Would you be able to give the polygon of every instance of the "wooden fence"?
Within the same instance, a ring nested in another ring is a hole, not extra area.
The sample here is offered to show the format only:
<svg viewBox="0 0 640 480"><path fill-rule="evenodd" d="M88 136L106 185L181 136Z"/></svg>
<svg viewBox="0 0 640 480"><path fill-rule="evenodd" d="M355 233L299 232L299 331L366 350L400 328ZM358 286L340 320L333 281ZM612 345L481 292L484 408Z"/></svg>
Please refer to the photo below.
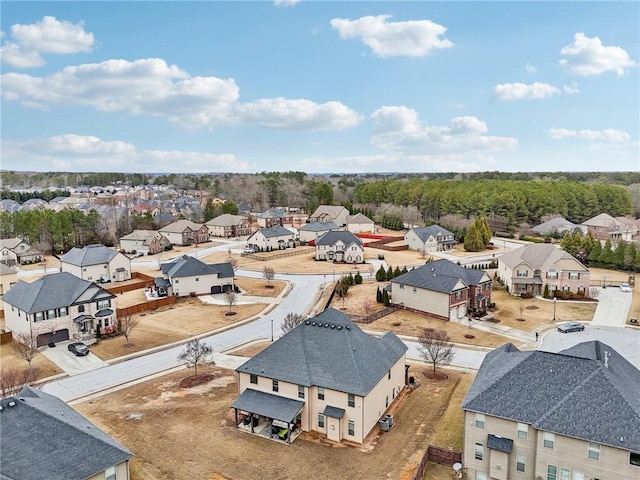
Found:
<svg viewBox="0 0 640 480"><path fill-rule="evenodd" d="M151 282L153 282L154 278L150 276L137 272L133 272L131 277L137 279L140 281L125 284L123 285L111 285L104 288L111 293L116 294L120 294L126 292L144 288Z"/></svg>
<svg viewBox="0 0 640 480"><path fill-rule="evenodd" d="M279 250L276 250L272 252L261 252L249 254L250 253L241 253L242 257L260 261L267 261L272 260L311 253L315 253L315 248L308 248L299 247L295 248L287 249L283 251ZM272 253L274 252L280 252L278 253Z"/></svg>
<svg viewBox="0 0 640 480"><path fill-rule="evenodd" d="M142 312L156 309L164 306L171 305L176 303L177 297L172 296L170 297L165 297L156 299L127 307L121 308L117 308L116 313L118 317L136 314Z"/></svg>
<svg viewBox="0 0 640 480"><path fill-rule="evenodd" d="M400 251L409 249L408 245L399 245L391 246L387 244L399 241L403 241L405 237L385 237L366 244L367 247L375 248L383 250L392 251Z"/></svg>
<svg viewBox="0 0 640 480"><path fill-rule="evenodd" d="M423 456L413 477L413 480L422 480L424 475L424 471L428 462L431 462L452 467L454 463L462 463L462 453L455 451L441 448L433 445L429 445Z"/></svg>
<svg viewBox="0 0 640 480"><path fill-rule="evenodd" d="M3 344L10 343L12 339L12 332L8 331L4 331L0 332L0 344Z"/></svg>
<svg viewBox="0 0 640 480"><path fill-rule="evenodd" d="M373 313L369 315L349 315L351 320L357 323L363 323L368 324L378 319L388 315L400 309L402 307L391 305L381 310Z"/></svg>

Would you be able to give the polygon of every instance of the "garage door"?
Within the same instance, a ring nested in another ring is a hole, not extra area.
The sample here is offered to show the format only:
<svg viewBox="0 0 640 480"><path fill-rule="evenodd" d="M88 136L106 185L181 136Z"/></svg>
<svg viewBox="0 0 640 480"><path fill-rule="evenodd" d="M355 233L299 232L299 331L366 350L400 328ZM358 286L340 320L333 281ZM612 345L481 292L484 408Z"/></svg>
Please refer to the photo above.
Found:
<svg viewBox="0 0 640 480"><path fill-rule="evenodd" d="M211 287L211 294L215 294L222 293L222 287L219 285L215 285Z"/></svg>
<svg viewBox="0 0 640 480"><path fill-rule="evenodd" d="M68 329L64 329L56 332L53 336L53 342L55 343L69 340L69 333ZM48 344L52 338L50 333L42 334L37 336L37 346L43 346Z"/></svg>

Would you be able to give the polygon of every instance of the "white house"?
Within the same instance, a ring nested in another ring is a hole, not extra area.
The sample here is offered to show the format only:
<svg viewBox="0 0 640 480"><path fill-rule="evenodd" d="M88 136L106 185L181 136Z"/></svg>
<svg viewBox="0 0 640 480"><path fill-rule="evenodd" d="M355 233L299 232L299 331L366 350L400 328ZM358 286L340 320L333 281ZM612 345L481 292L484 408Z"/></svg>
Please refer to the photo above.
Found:
<svg viewBox="0 0 640 480"><path fill-rule="evenodd" d="M306 243L314 241L325 233L329 231L335 230L339 230L339 228L335 223L331 222L312 222L306 224L299 228L299 240Z"/></svg>
<svg viewBox="0 0 640 480"><path fill-rule="evenodd" d="M101 283L125 281L131 279L131 262L129 258L113 249L107 247L101 244L93 244L80 248L74 247L61 258L61 271L68 272L82 279Z"/></svg>
<svg viewBox="0 0 640 480"><path fill-rule="evenodd" d="M361 213L357 213L356 215L349 215L346 220L347 224L347 230L353 233L375 233L375 225L374 221L370 219L365 215Z"/></svg>
<svg viewBox="0 0 640 480"><path fill-rule="evenodd" d="M153 230L134 230L133 232L120 238L120 248L124 250L127 253L142 253L146 255L151 255L159 253L165 250L170 244L169 240L163 235L157 231Z"/></svg>
<svg viewBox="0 0 640 480"><path fill-rule="evenodd" d="M13 266L17 264L27 264L41 261L43 256L42 253L32 248L30 244L26 240L19 238L12 238L8 239L0 239L0 263L10 266Z"/></svg>
<svg viewBox="0 0 640 480"><path fill-rule="evenodd" d="M404 236L404 242L408 245L409 249L429 253L429 252L444 251L454 248L456 244L455 235L446 229L437 225L431 225L426 227L419 227L409 230Z"/></svg>
<svg viewBox="0 0 640 480"><path fill-rule="evenodd" d="M166 263L161 264L162 278L169 282L171 290L166 293L177 296L184 296L222 293L234 289L234 270L230 263L207 264L191 256L185 255ZM161 282L156 282L157 287Z"/></svg>
<svg viewBox="0 0 640 480"><path fill-rule="evenodd" d="M284 227L279 225L276 225L269 228L262 228L252 234L247 240L247 245L252 247L259 251L264 251L284 249L293 246L295 241L295 233Z"/></svg>
<svg viewBox="0 0 640 480"><path fill-rule="evenodd" d="M316 240L316 260L323 260L353 263L364 263L364 249L362 241L352 233L347 231L329 231Z"/></svg>

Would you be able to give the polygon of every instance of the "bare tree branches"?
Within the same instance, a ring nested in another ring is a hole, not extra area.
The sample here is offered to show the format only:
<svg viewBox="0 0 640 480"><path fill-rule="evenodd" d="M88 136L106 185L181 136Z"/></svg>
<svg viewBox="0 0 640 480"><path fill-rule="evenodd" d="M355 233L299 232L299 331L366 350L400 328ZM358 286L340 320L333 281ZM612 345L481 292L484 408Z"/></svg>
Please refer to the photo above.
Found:
<svg viewBox="0 0 640 480"><path fill-rule="evenodd" d="M194 339L186 344L185 348L178 356L178 360L185 361L190 365L193 365L194 369L194 377L198 377L197 370L198 365L215 365L213 358L213 348L198 339Z"/></svg>
<svg viewBox="0 0 640 480"><path fill-rule="evenodd" d="M30 384L36 380L36 371L32 368L21 370L13 368L8 368L3 370L0 376L0 396L3 398L17 394L21 391L23 387Z"/></svg>
<svg viewBox="0 0 640 480"><path fill-rule="evenodd" d="M237 295L233 289L230 289L224 293L224 298L226 302L229 306L229 310L228 314L230 315L232 313L232 309L233 305L237 302Z"/></svg>
<svg viewBox="0 0 640 480"><path fill-rule="evenodd" d="M267 282L267 286L271 286L270 285L271 280L273 280L275 276L275 272L273 268L268 266L265 266L263 270L263 276Z"/></svg>
<svg viewBox="0 0 640 480"><path fill-rule="evenodd" d="M452 360L454 355L453 346L447 333L442 330L435 330L426 328L418 335L418 341L420 345L421 354L425 360L433 365L433 371L435 374L437 365L448 365Z"/></svg>
<svg viewBox="0 0 640 480"><path fill-rule="evenodd" d="M128 314L118 318L118 326L119 330L125 338L125 342L124 346L127 347L133 346L133 343L129 343L129 337L135 329L139 326L141 319L136 315L132 314Z"/></svg>
<svg viewBox="0 0 640 480"><path fill-rule="evenodd" d="M304 320L304 316L301 314L290 312L285 317L281 325L281 330L283 334L285 334L297 327Z"/></svg>
<svg viewBox="0 0 640 480"><path fill-rule="evenodd" d="M23 359L28 363L28 369L32 368L31 364L35 357L40 354L37 343L37 336L33 332L27 333L14 334L15 336L14 340L11 345L14 351Z"/></svg>

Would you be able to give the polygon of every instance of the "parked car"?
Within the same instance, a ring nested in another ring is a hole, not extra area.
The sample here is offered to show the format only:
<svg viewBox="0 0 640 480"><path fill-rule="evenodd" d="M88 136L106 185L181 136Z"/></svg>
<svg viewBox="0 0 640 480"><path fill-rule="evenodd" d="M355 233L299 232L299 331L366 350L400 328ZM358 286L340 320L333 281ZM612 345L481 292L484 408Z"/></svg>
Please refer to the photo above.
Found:
<svg viewBox="0 0 640 480"><path fill-rule="evenodd" d="M258 252L257 251L257 249L255 247L251 246L246 246L243 252L249 254Z"/></svg>
<svg viewBox="0 0 640 480"><path fill-rule="evenodd" d="M88 347L83 343L81 342L75 342L68 345L68 350L73 353L77 356L84 356L88 355L89 351Z"/></svg>
<svg viewBox="0 0 640 480"><path fill-rule="evenodd" d="M629 283L622 283L620 286L621 293L622 292L631 292L631 287Z"/></svg>
<svg viewBox="0 0 640 480"><path fill-rule="evenodd" d="M567 333L577 331L583 331L585 327L582 323L578 322L566 322L558 326L557 330L562 333Z"/></svg>

